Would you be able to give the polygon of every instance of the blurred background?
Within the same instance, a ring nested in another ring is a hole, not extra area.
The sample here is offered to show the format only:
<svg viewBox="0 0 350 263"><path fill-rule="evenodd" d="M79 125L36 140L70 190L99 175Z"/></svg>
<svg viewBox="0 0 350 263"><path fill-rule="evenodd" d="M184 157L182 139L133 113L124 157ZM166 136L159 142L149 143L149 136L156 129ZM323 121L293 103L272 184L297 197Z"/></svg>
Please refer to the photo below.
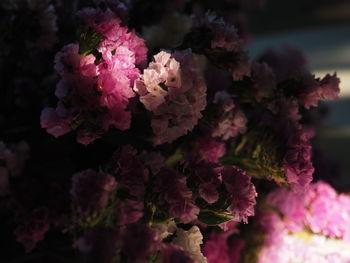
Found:
<svg viewBox="0 0 350 263"><path fill-rule="evenodd" d="M256 57L269 47L279 49L286 45L290 45L301 48L304 52L308 60L309 67L316 76L323 76L328 73L336 72L341 80L341 92L339 101L326 102L327 113L320 125L316 142L320 149L330 158L339 163L341 176L338 184L349 184L350 178L350 0L286 0L282 1L276 0L266 0L263 8L255 8L248 11L251 32L249 48L251 56Z"/></svg>

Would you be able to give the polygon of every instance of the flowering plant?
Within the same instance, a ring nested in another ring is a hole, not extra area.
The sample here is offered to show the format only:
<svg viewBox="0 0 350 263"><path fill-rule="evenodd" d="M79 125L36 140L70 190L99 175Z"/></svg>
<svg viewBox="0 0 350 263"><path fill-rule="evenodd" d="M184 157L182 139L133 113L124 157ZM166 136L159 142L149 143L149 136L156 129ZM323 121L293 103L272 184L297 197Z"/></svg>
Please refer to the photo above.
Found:
<svg viewBox="0 0 350 263"><path fill-rule="evenodd" d="M190 25L179 32L179 42L158 46L162 41L149 32L165 32L151 27L140 29L144 22L137 14L152 7L140 5L141 1L103 0L74 12L72 20L79 24L78 37L65 42L54 57L54 77L46 81L56 90L43 95L40 122L42 130L35 127L26 142L13 143L9 140L0 144L0 182L1 208L11 223L6 222L27 254L49 249L48 258L59 261L59 252L49 240L69 245L67 256L74 262L214 262L290 262L295 259L304 262L336 262L349 262L350 256L330 249L329 253L321 254L317 250L330 244L341 248L349 239L349 196L338 194L329 185L321 182L311 184L314 172L312 147L313 127L306 122L307 114L324 99L337 99L339 91L339 80L335 74L317 78L308 71L303 55L296 48L288 47L282 52L268 51L257 60L251 59L245 46L247 40L243 28L239 29L213 14L200 12L207 7L185 1L164 1L164 13L172 9L181 10L187 5L197 12ZM45 1L39 6L54 26L56 20L55 11L64 13L65 3ZM1 8L8 13L23 8L18 0L16 5L4 4ZM53 26L48 32L51 40L44 46L55 45L57 27ZM44 35L27 43L28 50L43 42ZM305 236L311 240L301 256L300 240ZM40 2L27 0L28 10ZM46 257L39 254L40 261ZM288 250L288 257L282 254Z"/></svg>

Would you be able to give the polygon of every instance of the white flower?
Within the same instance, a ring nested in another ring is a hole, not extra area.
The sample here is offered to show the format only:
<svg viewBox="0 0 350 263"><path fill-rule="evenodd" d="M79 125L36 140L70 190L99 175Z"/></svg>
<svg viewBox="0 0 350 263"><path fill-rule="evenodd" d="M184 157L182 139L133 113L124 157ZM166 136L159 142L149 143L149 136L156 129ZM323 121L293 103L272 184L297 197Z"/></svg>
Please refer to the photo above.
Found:
<svg viewBox="0 0 350 263"><path fill-rule="evenodd" d="M199 228L197 226L193 226L192 228L187 231L184 230L180 228L178 228L176 232L176 236L173 240L173 243L182 247L185 251L189 253L189 254L195 262L202 263L207 263L207 260L202 253L200 245L203 244L203 237L201 233Z"/></svg>

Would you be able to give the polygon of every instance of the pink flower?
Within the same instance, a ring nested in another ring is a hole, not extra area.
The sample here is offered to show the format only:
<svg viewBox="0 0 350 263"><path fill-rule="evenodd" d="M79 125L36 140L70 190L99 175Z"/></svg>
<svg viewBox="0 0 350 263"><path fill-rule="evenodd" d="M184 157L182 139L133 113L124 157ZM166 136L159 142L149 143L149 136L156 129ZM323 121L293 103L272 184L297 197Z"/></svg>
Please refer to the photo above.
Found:
<svg viewBox="0 0 350 263"><path fill-rule="evenodd" d="M46 129L46 131L57 138L58 137L63 135L67 133L71 130L70 126L70 122L71 121L63 119L67 116L68 116L66 111L63 107L63 104L61 108L60 106L56 109L50 108L46 108L42 111L40 119L42 128Z"/></svg>
<svg viewBox="0 0 350 263"><path fill-rule="evenodd" d="M111 51L116 50L121 46L125 46L127 48L135 54L135 61L136 65L143 67L147 58L147 49L145 45L144 40L138 37L134 31L130 31L127 27L121 26L122 22L109 8L105 11L90 8L86 8L77 13L80 17L87 25L91 26L101 34L105 38L99 45L98 49L102 54L107 50Z"/></svg>
<svg viewBox="0 0 350 263"><path fill-rule="evenodd" d="M145 189L145 185L148 180L149 172L137 155L137 151L131 145L126 145L118 152L114 153L114 165L115 171L117 175L117 179L119 186L127 190L130 195L134 197L139 201L143 200Z"/></svg>
<svg viewBox="0 0 350 263"><path fill-rule="evenodd" d="M60 74L62 77L68 74L78 74L84 76L88 76L95 77L98 73L97 68L95 64L95 56L91 54L86 56L79 54L79 44L68 44L61 49L55 56L55 68L56 72Z"/></svg>
<svg viewBox="0 0 350 263"><path fill-rule="evenodd" d="M256 199L257 194L254 186L251 181L251 177L247 175L244 171L236 167L232 166L225 167L220 167L216 170L221 174L223 182L227 191L229 195L229 199L231 203L228 209L237 220L247 223L248 216L254 216L254 208L256 203Z"/></svg>
<svg viewBox="0 0 350 263"><path fill-rule="evenodd" d="M252 71L251 76L253 83L253 95L258 102L259 102L264 98L270 97L277 84L276 78L273 71L272 70L266 63L258 63L254 62L252 65Z"/></svg>
<svg viewBox="0 0 350 263"><path fill-rule="evenodd" d="M320 91L322 98L324 98L332 100L338 99L340 90L339 86L340 82L340 80L337 76L335 72L333 75L331 75L327 74L324 78L323 77L320 83L321 86Z"/></svg>
<svg viewBox="0 0 350 263"><path fill-rule="evenodd" d="M226 236L216 233L212 233L204 243L202 250L204 255L207 259L209 263L231 263L230 258L228 254L229 248L227 244Z"/></svg>
<svg viewBox="0 0 350 263"><path fill-rule="evenodd" d="M234 104L233 100L227 92L223 91L223 92L216 92L214 103L218 104L219 110L219 117L217 122L214 126L212 133L213 137L221 138L223 140L227 140L245 132L246 130L247 119L243 112Z"/></svg>
<svg viewBox="0 0 350 263"><path fill-rule="evenodd" d="M130 128L132 115L129 109L129 100L136 95L131 88L139 75L139 69L135 66L140 66L145 63L147 50L142 39L136 36L134 32L129 32L128 28L122 26L120 19L115 16L111 10L102 11L97 9L85 9L78 13L85 24L95 29L99 33L95 32L101 40L95 48L102 56L102 60L97 60L93 54L83 55L78 53L80 46L76 44L70 44L64 47L57 53L55 61L55 69L60 74L62 79L57 85L55 94L59 100L57 109L48 108L43 111L41 118L41 126L54 136L58 137L72 130L77 130L78 136L77 141L85 145L89 144L102 135L112 127L121 130L125 130Z"/></svg>
<svg viewBox="0 0 350 263"><path fill-rule="evenodd" d="M167 167L163 167L158 174L156 178L155 187L154 191L158 193L159 199L159 204L163 204L167 206L170 217L178 218L182 223L188 223L196 219L199 212L199 208L195 204L194 200L192 198L192 192L187 188L186 181L186 177L172 169Z"/></svg>
<svg viewBox="0 0 350 263"><path fill-rule="evenodd" d="M226 150L225 143L219 140L217 140L212 138L204 137L203 137L198 140L198 149L194 149L199 152L198 153L201 158L202 159L206 161L214 163L218 163L219 159L226 153Z"/></svg>
<svg viewBox="0 0 350 263"><path fill-rule="evenodd" d="M311 158L311 149L312 151L310 140L313 135L313 132L309 130L298 125L293 124L289 128L288 134L290 135L287 141L287 150L283 160L283 165L285 173L287 180L295 191L300 192L305 190L312 180L312 176L314 171Z"/></svg>
<svg viewBox="0 0 350 263"><path fill-rule="evenodd" d="M207 32L211 40L209 48L213 50L218 50L222 52L221 56L216 57L214 52L210 55L210 51L206 54L209 58L211 60L215 62L222 63L225 68L230 71L234 80L240 80L245 76L249 76L251 72L251 62L247 53L244 47L244 41L240 39L236 28L233 26L224 22L223 19L218 19L213 15L208 13L204 18L198 21L196 26L199 31ZM206 39L202 41L208 41Z"/></svg>
<svg viewBox="0 0 350 263"><path fill-rule="evenodd" d="M123 200L119 200L117 205L116 210L118 214L117 219L117 225L124 225L134 223L136 222L143 217L143 213L144 205L142 201L138 201L127 199Z"/></svg>
<svg viewBox="0 0 350 263"><path fill-rule="evenodd" d="M206 107L206 87L204 82L195 63L194 57L189 49L185 51L179 51L172 54L163 51L154 56L154 62L151 62L138 81L135 82L134 90L140 95L140 101L144 104L145 108L153 113L151 124L154 135L153 141L156 145L165 143L169 143L181 136L192 130L202 116L201 111Z"/></svg>

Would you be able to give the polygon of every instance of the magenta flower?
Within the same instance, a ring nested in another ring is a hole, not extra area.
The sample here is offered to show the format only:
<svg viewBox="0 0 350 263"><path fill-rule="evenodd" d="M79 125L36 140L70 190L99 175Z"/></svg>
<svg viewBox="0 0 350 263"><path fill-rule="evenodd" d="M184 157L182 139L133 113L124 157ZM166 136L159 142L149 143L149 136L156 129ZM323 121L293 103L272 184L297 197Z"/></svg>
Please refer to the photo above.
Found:
<svg viewBox="0 0 350 263"><path fill-rule="evenodd" d="M136 66L143 66L146 61L146 54L147 50L142 39L136 36L135 32L129 30L121 25L121 21L108 8L105 12L95 9L84 9L78 13L85 24L90 26L100 34L101 41L95 49L103 57L98 62L94 54L79 54L81 46L77 44L69 44L56 54L55 69L61 76L61 80L57 85L55 95L59 100L57 108L45 108L41 116L41 126L54 136L58 137L72 130L77 129L77 142L86 145L92 142L112 127L121 130L129 129L131 124L131 113L129 109L129 100L136 95L131 88L139 75L139 70Z"/></svg>
<svg viewBox="0 0 350 263"><path fill-rule="evenodd" d="M233 100L227 92L223 91L223 92L216 92L214 103L218 104L219 110L219 118L212 131L212 136L217 138L221 138L223 140L227 140L245 132L246 130L247 119L243 112L235 105Z"/></svg>
<svg viewBox="0 0 350 263"><path fill-rule="evenodd" d="M159 203L164 205L168 207L168 212L170 216L176 218L180 219L184 223L188 223L196 219L199 212L199 208L195 204L194 200L192 198L192 192L187 188L185 176L168 167L163 167L160 171L156 178L155 188L154 191L159 194Z"/></svg>
<svg viewBox="0 0 350 263"><path fill-rule="evenodd" d="M216 169L222 175L222 180L229 195L229 199L231 203L228 209L237 220L246 223L248 222L248 216L254 216L254 208L256 203L256 199L257 194L254 186L251 181L251 177L247 175L245 171L233 166L229 166L225 167L220 167Z"/></svg>

